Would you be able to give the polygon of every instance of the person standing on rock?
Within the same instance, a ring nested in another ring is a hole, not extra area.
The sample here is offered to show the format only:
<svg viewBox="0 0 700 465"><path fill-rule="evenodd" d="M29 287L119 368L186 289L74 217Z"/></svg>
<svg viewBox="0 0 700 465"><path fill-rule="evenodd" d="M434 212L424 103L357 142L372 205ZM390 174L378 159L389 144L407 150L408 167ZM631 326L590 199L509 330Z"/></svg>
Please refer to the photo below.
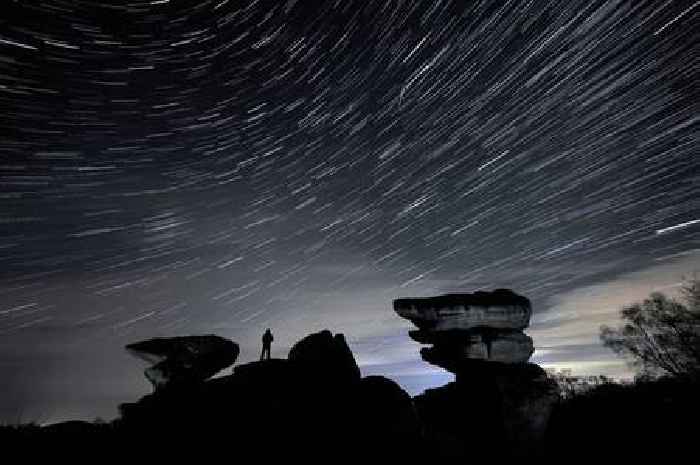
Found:
<svg viewBox="0 0 700 465"><path fill-rule="evenodd" d="M268 327L262 337L262 349L260 361L268 359L269 361L270 357L271 345L274 339L273 335L270 329Z"/></svg>

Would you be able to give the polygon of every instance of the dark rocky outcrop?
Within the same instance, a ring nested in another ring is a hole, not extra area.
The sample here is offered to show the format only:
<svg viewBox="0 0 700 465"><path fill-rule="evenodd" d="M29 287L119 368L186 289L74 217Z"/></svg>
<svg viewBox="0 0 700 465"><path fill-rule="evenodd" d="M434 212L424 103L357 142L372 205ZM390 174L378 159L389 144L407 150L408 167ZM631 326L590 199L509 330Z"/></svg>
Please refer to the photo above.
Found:
<svg viewBox="0 0 700 465"><path fill-rule="evenodd" d="M360 370L348 345L343 334L338 333L334 335L327 329L319 332L308 335L295 344L289 351L288 359L307 371L309 376L321 375L327 378L333 378L335 381L353 383L360 380Z"/></svg>
<svg viewBox="0 0 700 465"><path fill-rule="evenodd" d="M135 356L153 364L143 372L156 390L178 385L198 383L209 378L235 362L239 354L239 346L235 343L222 337L214 335L204 335L200 336L188 336L151 339L127 345L126 349Z"/></svg>
<svg viewBox="0 0 700 465"><path fill-rule="evenodd" d="M359 368L343 336L325 330L305 337L292 347L288 359L272 359L235 366L231 374L192 384L160 389L134 403L121 405L121 428L131 442L153 443L154 438L167 438L167 446L185 449L198 448L203 444L235 444L236 457L247 457L252 454L268 459L302 459L309 462L385 457L420 456L421 430L411 397L393 381L377 376L361 378ZM164 455L170 456L178 449L165 449ZM406 443L414 445L417 449L403 449Z"/></svg>

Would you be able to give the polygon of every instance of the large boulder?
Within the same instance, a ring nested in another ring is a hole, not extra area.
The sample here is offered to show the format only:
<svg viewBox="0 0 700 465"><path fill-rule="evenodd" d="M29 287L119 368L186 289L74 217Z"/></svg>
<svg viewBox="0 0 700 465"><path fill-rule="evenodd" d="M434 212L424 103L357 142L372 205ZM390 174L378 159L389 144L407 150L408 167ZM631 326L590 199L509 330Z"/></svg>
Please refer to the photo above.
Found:
<svg viewBox="0 0 700 465"><path fill-rule="evenodd" d="M234 342L216 335L202 335L198 336L190 336L155 338L127 345L126 349L135 356L153 364L145 370L145 375L157 391L166 387L195 383L204 381L235 362L239 354L239 346Z"/></svg>
<svg viewBox="0 0 700 465"><path fill-rule="evenodd" d="M328 329L308 335L295 344L290 350L287 359L306 370L310 375L322 377L340 382L357 382L360 378L360 370L342 333L333 335Z"/></svg>

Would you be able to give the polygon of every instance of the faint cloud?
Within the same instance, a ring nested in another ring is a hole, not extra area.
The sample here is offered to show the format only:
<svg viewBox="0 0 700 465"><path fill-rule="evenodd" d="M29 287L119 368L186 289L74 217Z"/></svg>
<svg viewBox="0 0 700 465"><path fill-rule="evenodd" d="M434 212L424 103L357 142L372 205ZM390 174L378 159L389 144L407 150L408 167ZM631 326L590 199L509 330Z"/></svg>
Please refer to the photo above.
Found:
<svg viewBox="0 0 700 465"><path fill-rule="evenodd" d="M604 374L621 377L630 376L631 372L625 362L600 344L598 336L600 325L614 325L619 323L619 311L624 306L643 299L653 292L663 292L670 295L676 295L684 277L700 267L700 257L691 256L636 272L624 274L610 281L578 288L553 297L548 300L544 311L536 313L533 317L532 325L528 332L534 338L536 350L534 360L546 367L571 368L575 373L586 374Z"/></svg>

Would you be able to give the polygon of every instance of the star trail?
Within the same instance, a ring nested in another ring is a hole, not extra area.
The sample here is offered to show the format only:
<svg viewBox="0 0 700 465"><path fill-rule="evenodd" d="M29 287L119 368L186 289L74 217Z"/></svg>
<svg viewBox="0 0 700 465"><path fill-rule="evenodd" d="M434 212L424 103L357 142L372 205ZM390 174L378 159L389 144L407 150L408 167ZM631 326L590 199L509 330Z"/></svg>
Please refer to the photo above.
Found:
<svg viewBox="0 0 700 465"><path fill-rule="evenodd" d="M290 345L308 332L326 327L346 334L364 372L391 375L411 391L442 375L423 363L390 304L396 297L506 287L528 296L535 306L532 334L539 363L601 368L619 362L597 344L597 325L615 320L618 306L661 288L672 289L684 274L700 268L700 161L698 152L700 1L267 1L119 1L4 1L0 22L0 373L4 386L0 420L50 420L95 415L115 416L115 403L135 398L146 389L138 365L121 352L124 344L146 337L213 332L241 343L243 361L257 357L260 333L269 325L276 333L273 355L283 356Z"/></svg>

